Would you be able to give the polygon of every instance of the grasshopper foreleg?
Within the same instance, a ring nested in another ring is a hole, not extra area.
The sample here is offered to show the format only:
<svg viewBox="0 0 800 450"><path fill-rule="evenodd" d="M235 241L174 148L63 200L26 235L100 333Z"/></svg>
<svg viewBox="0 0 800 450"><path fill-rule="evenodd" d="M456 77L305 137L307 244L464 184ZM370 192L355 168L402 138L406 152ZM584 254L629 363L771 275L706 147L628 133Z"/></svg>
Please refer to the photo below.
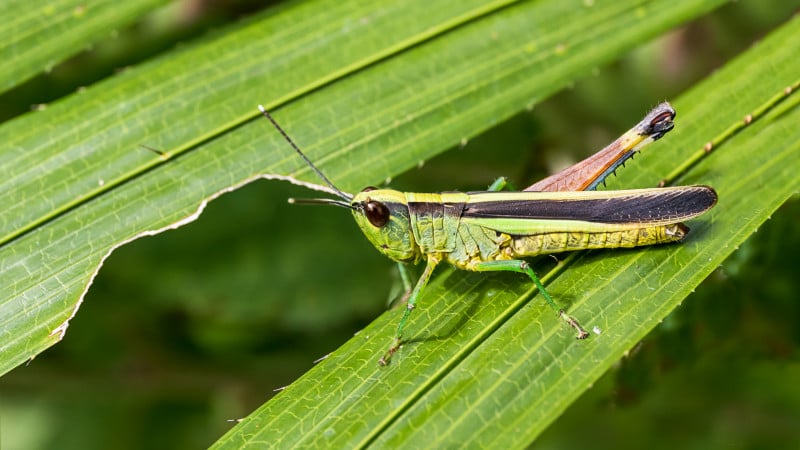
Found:
<svg viewBox="0 0 800 450"><path fill-rule="evenodd" d="M480 272L489 271L510 271L527 274L534 283L548 304L559 316L562 320L577 331L576 339L585 339L590 335L580 324L576 319L566 313L564 309L558 307L537 276L527 261L521 260L502 260L498 261L486 261L477 263L469 269Z"/></svg>
<svg viewBox="0 0 800 450"><path fill-rule="evenodd" d="M415 307L417 299L420 293L424 289L432 274L434 269L440 260L436 257L429 255L426 267L410 294L407 301L403 316L398 324L397 330L391 348L379 359L379 364L384 366L388 364L391 357L400 347L402 335L405 325L411 313Z"/></svg>
<svg viewBox="0 0 800 450"><path fill-rule="evenodd" d="M492 184L488 186L487 191L498 192L498 191L507 190L511 191L515 190L513 186L506 177L498 177Z"/></svg>
<svg viewBox="0 0 800 450"><path fill-rule="evenodd" d="M412 287L409 271L405 263L398 262L397 265L398 269L404 289L404 293L403 298L407 298L412 290L413 286Z"/></svg>
<svg viewBox="0 0 800 450"><path fill-rule="evenodd" d="M396 284L393 285L387 302L387 308L393 307L396 305L405 305L414 287L411 280L412 273L410 271L406 263L397 262L397 268L402 286L402 290L401 294L397 295L396 288Z"/></svg>

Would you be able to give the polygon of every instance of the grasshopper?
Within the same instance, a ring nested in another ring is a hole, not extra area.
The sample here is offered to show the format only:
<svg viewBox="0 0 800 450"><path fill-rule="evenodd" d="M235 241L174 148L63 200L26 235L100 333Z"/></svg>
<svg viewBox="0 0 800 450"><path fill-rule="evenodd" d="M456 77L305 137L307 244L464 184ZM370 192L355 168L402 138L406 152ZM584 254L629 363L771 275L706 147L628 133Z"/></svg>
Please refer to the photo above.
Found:
<svg viewBox="0 0 800 450"><path fill-rule="evenodd" d="M358 226L377 250L398 263L427 263L415 287L406 293L406 306L389 349L378 361L384 366L401 346L404 328L435 268L443 262L460 269L481 272L510 271L527 275L549 305L565 323L576 330L578 340L589 336L577 320L557 305L525 259L532 256L587 249L626 248L683 241L689 230L682 222L698 216L713 207L718 196L711 187L701 185L661 188L596 192L596 187L637 152L672 129L675 110L667 103L662 103L646 115L644 119L606 148L584 160L521 191L502 191L504 179L499 179L485 192L414 193L368 187L353 196L339 190L307 157L260 104L259 109L304 160L340 199L307 199L300 202L333 204L350 209Z"/></svg>

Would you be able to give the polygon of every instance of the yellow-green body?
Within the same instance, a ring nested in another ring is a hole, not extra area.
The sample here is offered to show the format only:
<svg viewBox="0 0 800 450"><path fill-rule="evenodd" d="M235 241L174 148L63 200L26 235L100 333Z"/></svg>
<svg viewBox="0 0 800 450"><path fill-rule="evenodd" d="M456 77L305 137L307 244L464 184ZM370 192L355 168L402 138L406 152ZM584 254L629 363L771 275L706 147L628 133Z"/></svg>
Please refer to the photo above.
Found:
<svg viewBox="0 0 800 450"><path fill-rule="evenodd" d="M607 223L563 218L553 219L513 217L488 218L469 216L470 206L487 202L582 202L603 200L643 198L685 188L601 192L587 191L566 193L520 192L442 193L405 193L387 189L366 191L358 194L351 203L355 205L376 200L388 206L391 213L389 223L381 227L374 227L357 207L352 211L362 231L380 252L399 262L415 262L430 256L464 270L473 270L479 262L512 260L538 255L586 249L633 247L681 241L688 230L679 222L698 214L678 214L647 222L635 221L616 223Z"/></svg>
<svg viewBox="0 0 800 450"><path fill-rule="evenodd" d="M393 190L368 188L352 197L349 204L356 222L370 241L380 252L401 263L414 263L424 259L426 267L415 287L408 295L407 309L400 322L393 345L380 361L383 365L399 347L403 329L420 293L438 264L444 261L458 268L473 271L513 271L527 274L549 304L565 322L577 330L579 340L589 336L577 321L558 307L524 258L531 256L575 250L642 246L682 241L689 229L680 222L698 216L713 206L718 198L714 190L706 186L683 186L666 188L597 192L593 191L558 192L506 192L492 191L473 193L405 193Z"/></svg>

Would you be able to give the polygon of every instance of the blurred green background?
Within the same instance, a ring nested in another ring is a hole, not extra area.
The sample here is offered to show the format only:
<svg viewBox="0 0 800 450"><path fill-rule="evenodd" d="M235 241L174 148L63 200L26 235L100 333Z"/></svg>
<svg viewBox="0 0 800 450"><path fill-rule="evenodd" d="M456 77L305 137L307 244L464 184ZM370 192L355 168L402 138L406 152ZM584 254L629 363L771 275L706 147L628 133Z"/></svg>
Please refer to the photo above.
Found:
<svg viewBox="0 0 800 450"><path fill-rule="evenodd" d="M259 181L213 201L197 221L175 231L140 240L119 249L106 261L63 341L30 363L0 378L0 441L3 449L70 448L187 448L208 446L232 426L231 421L249 413L380 314L400 284L391 262L381 257L361 235L349 215L337 209L287 205L286 198L314 195L287 183ZM798 361L800 246L800 202L789 202L699 288L695 294L577 402L537 440L533 448L717 448L770 448L800 441L800 365ZM665 35L543 103L391 182L394 188L421 191L481 189L503 174L519 188L604 146L642 117L648 108L665 99L671 99L788 19L800 3L743 1L731 4L696 22ZM260 2L182 1L121 32L116 40L105 42L0 97L0 120L6 120L112 74L116 69L137 63L266 6Z"/></svg>

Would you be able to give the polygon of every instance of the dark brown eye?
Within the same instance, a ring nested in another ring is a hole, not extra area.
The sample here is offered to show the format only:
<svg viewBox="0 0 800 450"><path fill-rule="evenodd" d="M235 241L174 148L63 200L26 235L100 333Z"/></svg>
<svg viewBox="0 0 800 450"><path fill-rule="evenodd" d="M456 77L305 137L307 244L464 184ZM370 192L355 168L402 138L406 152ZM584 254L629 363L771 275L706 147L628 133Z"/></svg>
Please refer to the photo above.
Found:
<svg viewBox="0 0 800 450"><path fill-rule="evenodd" d="M390 213L386 205L380 202L369 200L364 204L364 211L367 218L373 226L380 228L386 225L389 221Z"/></svg>
<svg viewBox="0 0 800 450"><path fill-rule="evenodd" d="M362 192L367 192L372 191L377 189L376 187L372 186L368 186L363 189Z"/></svg>

